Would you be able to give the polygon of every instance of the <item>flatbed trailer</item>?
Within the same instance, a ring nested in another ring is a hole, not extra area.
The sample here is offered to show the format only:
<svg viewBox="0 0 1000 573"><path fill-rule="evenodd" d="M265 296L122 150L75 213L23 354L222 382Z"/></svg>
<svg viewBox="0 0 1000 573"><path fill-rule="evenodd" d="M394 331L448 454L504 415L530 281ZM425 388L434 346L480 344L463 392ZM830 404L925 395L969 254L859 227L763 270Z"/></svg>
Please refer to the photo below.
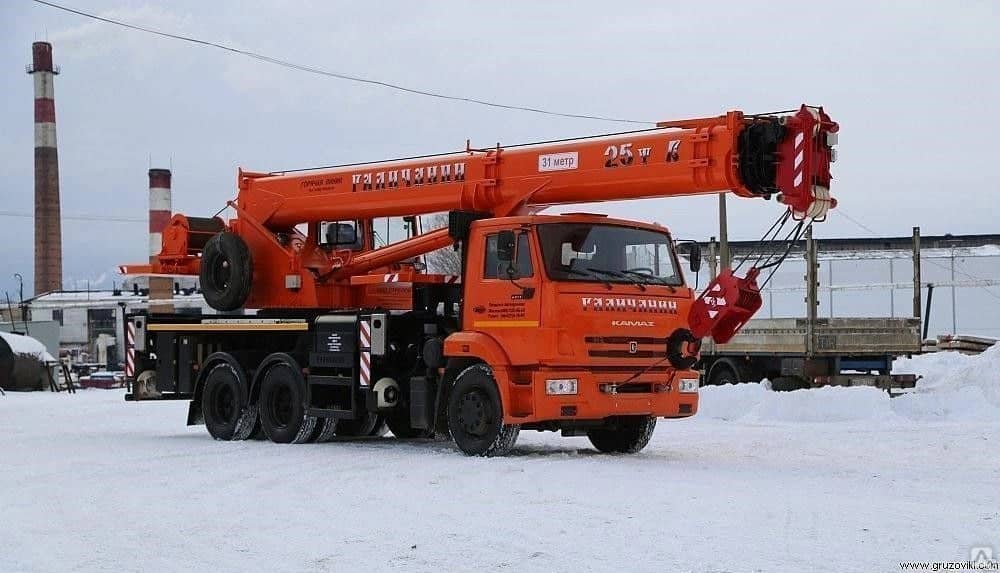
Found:
<svg viewBox="0 0 1000 573"><path fill-rule="evenodd" d="M916 376L911 374L891 374L892 362L896 357L920 353L920 318L820 318L811 322L805 318L777 318L773 319L753 319L727 344L716 344L708 340L703 346L702 357L706 383L715 385L728 383L770 381L773 388L784 390L832 385L839 386L875 386L894 393L915 387Z"/></svg>
<svg viewBox="0 0 1000 573"><path fill-rule="evenodd" d="M807 317L752 319L726 344L717 344L708 339L703 343L701 366L704 384L713 385L769 380L775 390L790 390L826 386L874 386L896 394L915 387L917 376L910 374L891 374L894 358L921 353L922 342L920 308L919 229L915 228L913 237L915 298L914 303L914 317L863 317L821 318L816 316L817 292L818 244L808 232L805 240Z"/></svg>

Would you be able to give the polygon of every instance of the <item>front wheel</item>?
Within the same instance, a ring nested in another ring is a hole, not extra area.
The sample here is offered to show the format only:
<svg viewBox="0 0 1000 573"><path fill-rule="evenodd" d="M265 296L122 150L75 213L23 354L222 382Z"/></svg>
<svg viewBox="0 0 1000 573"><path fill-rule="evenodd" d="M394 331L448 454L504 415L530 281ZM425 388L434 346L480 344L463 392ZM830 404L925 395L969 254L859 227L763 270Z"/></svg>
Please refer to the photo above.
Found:
<svg viewBox="0 0 1000 573"><path fill-rule="evenodd" d="M489 457L505 455L514 447L521 426L503 423L503 411L498 388L491 369L483 364L475 364L465 369L458 375L448 400L447 419L449 431L459 449L467 455Z"/></svg>
<svg viewBox="0 0 1000 573"><path fill-rule="evenodd" d="M609 419L605 427L589 431L587 435L594 447L603 453L637 453L646 447L650 440L656 425L656 418L651 416L628 416Z"/></svg>

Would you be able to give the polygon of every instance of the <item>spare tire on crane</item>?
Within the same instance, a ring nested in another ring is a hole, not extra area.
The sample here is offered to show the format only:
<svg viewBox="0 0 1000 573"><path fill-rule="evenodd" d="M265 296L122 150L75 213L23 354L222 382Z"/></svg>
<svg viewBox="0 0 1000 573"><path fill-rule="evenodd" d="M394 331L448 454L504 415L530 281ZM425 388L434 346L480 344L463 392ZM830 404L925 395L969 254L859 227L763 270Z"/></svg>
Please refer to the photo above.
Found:
<svg viewBox="0 0 1000 573"><path fill-rule="evenodd" d="M211 237L203 248L199 274L201 290L207 303L213 308L220 311L232 311L243 307L249 295L253 272L250 251L244 240L237 235L229 232L222 232Z"/></svg>

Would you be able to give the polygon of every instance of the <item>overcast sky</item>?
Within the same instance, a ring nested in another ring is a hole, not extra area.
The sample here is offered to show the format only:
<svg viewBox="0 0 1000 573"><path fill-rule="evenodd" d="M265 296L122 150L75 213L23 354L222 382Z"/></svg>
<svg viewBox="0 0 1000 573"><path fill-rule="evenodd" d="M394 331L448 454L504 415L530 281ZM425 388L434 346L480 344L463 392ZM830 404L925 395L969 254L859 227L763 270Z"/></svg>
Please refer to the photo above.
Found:
<svg viewBox="0 0 1000 573"><path fill-rule="evenodd" d="M824 106L842 128L833 191L844 213L881 235L906 235L917 224L925 234L997 232L997 172L1000 25L995 2L680 3L650 2L631 7L607 2L448 3L444 2L153 2L64 0L67 5L133 23L220 42L304 64L445 93L568 112L656 120L716 115L734 107L753 113L790 108L804 102ZM140 222L62 220L65 288L86 282L109 288L117 265L146 258L147 168L173 166L174 211L210 216L233 195L236 169L273 170L447 151L473 144L513 143L620 130L621 124L553 117L438 100L298 72L234 55L95 22L23 0L0 1L0 213L33 212L33 86L24 70L33 40L49 39L62 72L55 84L63 216L129 217ZM716 233L716 199L706 197L602 204L587 209L666 224L680 237L704 239ZM0 291L16 292L15 271L25 276L25 293L32 293L33 227L30 217L0 215ZM779 213L776 203L734 198L729 202L732 238L757 239ZM816 228L816 236L870 236L869 232L839 215Z"/></svg>

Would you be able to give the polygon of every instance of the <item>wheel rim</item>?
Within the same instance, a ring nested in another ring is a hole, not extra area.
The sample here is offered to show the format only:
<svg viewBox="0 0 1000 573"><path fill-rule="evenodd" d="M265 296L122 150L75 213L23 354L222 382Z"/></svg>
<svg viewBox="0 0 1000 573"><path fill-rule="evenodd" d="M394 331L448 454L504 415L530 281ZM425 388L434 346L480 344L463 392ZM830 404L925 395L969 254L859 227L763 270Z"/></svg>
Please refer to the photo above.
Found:
<svg viewBox="0 0 1000 573"><path fill-rule="evenodd" d="M269 411L271 419L277 428L285 428L290 424L292 417L293 405L293 401L291 389L286 385L281 385L273 390L269 402Z"/></svg>
<svg viewBox="0 0 1000 573"><path fill-rule="evenodd" d="M466 434L476 437L483 437L489 431L494 419L494 413L492 403L484 393L477 390L472 390L463 395L459 405L458 420L460 429Z"/></svg>
<svg viewBox="0 0 1000 573"><path fill-rule="evenodd" d="M229 286L230 278L230 264L227 258L222 258L214 268L212 271L212 281L220 290L224 290Z"/></svg>
<svg viewBox="0 0 1000 573"><path fill-rule="evenodd" d="M212 414L215 419L229 424L235 420L237 411L236 394L231 384L222 384L215 387L210 401Z"/></svg>

